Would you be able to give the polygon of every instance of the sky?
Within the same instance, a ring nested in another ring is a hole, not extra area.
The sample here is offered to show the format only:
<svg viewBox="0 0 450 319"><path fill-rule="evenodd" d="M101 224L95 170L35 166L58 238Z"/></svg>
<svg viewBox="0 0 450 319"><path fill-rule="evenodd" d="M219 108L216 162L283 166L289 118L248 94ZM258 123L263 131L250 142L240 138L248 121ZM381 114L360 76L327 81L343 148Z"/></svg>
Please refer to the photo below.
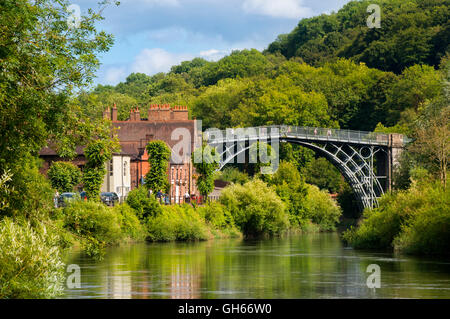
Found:
<svg viewBox="0 0 450 319"><path fill-rule="evenodd" d="M110 5L103 11L104 21L98 23L98 28L114 35L116 41L110 51L101 54L100 59L101 65L94 84L114 85L125 80L130 73L139 72L149 75L169 71L172 66L199 56L211 61L215 61L235 50L252 49L264 50L280 34L291 32L301 19L337 10L350 0L121 0L119 6ZM89 8L98 9L96 0L72 0L73 4L80 5L82 14Z"/></svg>

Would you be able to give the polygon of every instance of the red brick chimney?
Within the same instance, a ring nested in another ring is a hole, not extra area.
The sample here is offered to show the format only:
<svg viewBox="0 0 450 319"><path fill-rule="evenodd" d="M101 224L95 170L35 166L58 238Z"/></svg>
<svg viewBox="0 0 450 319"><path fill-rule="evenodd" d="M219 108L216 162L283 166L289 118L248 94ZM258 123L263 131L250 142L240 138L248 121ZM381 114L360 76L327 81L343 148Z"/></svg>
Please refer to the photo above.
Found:
<svg viewBox="0 0 450 319"><path fill-rule="evenodd" d="M115 102L114 105L112 109L111 118L112 121L117 121L117 116L118 112Z"/></svg>
<svg viewBox="0 0 450 319"><path fill-rule="evenodd" d="M103 113L103 117L104 119L111 120L111 116L110 107L108 107Z"/></svg>
<svg viewBox="0 0 450 319"><path fill-rule="evenodd" d="M140 112L139 107L136 107L135 114L135 120L137 121L141 121L140 114Z"/></svg>

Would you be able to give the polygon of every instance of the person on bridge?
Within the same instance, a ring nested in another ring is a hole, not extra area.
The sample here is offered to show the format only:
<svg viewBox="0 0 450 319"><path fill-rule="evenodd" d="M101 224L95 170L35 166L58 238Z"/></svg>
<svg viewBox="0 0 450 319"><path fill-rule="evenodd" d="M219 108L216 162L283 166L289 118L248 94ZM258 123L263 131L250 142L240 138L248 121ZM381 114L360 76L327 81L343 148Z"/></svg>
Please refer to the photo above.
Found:
<svg viewBox="0 0 450 319"><path fill-rule="evenodd" d="M314 135L317 135L318 132L316 127L314 130Z"/></svg>

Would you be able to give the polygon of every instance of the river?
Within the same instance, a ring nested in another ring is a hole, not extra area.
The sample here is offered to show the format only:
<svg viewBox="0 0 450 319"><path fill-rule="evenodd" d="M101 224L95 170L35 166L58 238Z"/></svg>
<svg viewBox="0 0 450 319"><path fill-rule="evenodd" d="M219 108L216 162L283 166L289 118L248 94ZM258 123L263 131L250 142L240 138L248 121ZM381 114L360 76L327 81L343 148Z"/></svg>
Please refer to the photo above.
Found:
<svg viewBox="0 0 450 319"><path fill-rule="evenodd" d="M233 240L214 240L205 242L185 243L147 243L108 248L103 260L97 261L76 252L70 254L66 263L79 265L81 270L81 289L66 289L63 298L450 298L450 260L400 256L390 253L358 251L343 246L336 233L321 233L253 241ZM380 265L380 288L368 288L366 282L369 275L366 271L370 264Z"/></svg>

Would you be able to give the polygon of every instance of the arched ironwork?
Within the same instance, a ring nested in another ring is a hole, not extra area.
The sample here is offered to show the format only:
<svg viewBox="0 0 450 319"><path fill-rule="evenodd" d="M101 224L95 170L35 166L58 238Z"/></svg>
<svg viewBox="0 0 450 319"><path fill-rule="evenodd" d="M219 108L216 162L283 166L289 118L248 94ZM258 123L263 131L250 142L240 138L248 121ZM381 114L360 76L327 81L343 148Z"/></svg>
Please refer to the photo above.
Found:
<svg viewBox="0 0 450 319"><path fill-rule="evenodd" d="M251 134L247 134L243 137L238 135L230 134L230 130L224 131L215 131L212 138L205 136L209 145L217 147L221 146L219 170L243 153L248 151L253 143L262 139L270 144L275 139L281 142L286 142L301 145L314 151L329 160L342 174L353 190L361 208L378 207L378 199L386 190L388 171L378 173L374 163L381 160L376 155L381 152L386 159L389 152L389 144L388 135L379 133L317 128L310 128L290 126L270 126L265 127L249 128L249 132L258 132Z"/></svg>

